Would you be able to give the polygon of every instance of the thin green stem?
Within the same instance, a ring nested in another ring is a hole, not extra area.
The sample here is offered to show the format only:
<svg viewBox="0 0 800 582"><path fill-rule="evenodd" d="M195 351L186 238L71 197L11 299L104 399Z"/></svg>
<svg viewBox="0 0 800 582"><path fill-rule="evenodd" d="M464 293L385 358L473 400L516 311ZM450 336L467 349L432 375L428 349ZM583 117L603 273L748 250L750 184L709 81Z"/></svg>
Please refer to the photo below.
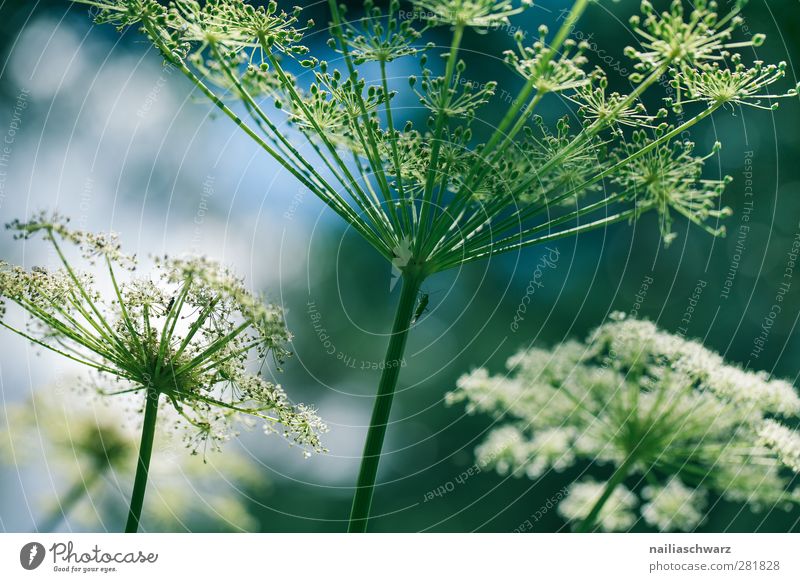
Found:
<svg viewBox="0 0 800 582"><path fill-rule="evenodd" d="M28 298L20 297L12 300L24 309L32 316L40 320L46 325L50 326L65 337L87 348L110 361L118 361L117 356L105 350L107 346L96 338L64 309L64 305L74 305L74 300L69 302L51 297L44 293L40 288L36 291L49 302L54 311L61 315L65 321L61 320L44 310Z"/></svg>
<svg viewBox="0 0 800 582"><path fill-rule="evenodd" d="M382 85L386 101L385 108L387 119L387 123L389 130L389 138L392 152L392 156L395 169L397 185L397 189L401 200L405 200L405 193L399 154L397 146L397 138L390 101L391 101L389 91L385 60L381 60L380 64ZM403 211L404 225L407 229L410 226L407 221L408 215Z"/></svg>
<svg viewBox="0 0 800 582"><path fill-rule="evenodd" d="M476 164L464 182L465 187L469 188L473 191L478 188L487 175L490 165L500 158L505 150L523 126L534 109L543 96L544 92L538 91L532 102L528 104L523 114L517 120L513 128L506 135L506 130L536 89L536 77L532 74L484 147L480 150L480 156L486 164ZM559 29L542 61L540 66L544 69L560 49L569 34L589 4L589 0L577 0ZM502 143L490 160L489 157L502 138ZM482 168L476 184L472 185L471 181Z"/></svg>
<svg viewBox="0 0 800 582"><path fill-rule="evenodd" d="M419 292L424 276L416 273L406 273L403 277L402 290L384 363L384 367L374 405L363 453L356 491L352 506L348 531L352 533L362 533L366 531L374 492L376 477L394 395L405 350L407 339Z"/></svg>
<svg viewBox="0 0 800 582"><path fill-rule="evenodd" d="M593 124L580 133L565 147L545 163L542 167L538 168L536 173L520 185L510 194L511 199L515 199L522 194L551 170L557 168L563 161L569 157L570 153L584 144L612 125L616 115L635 102L641 94L661 77L668 69L667 63L654 71L623 100L614 107L605 118L596 120Z"/></svg>
<svg viewBox="0 0 800 582"><path fill-rule="evenodd" d="M57 507L40 523L36 526L36 530L41 533L52 533L67 517L79 502L86 496L102 475L104 471L102 467L100 468L95 467L92 471L88 472L85 477L77 481L58 502Z"/></svg>
<svg viewBox="0 0 800 582"><path fill-rule="evenodd" d="M535 83L537 79L535 75L531 75L512 106L506 114L487 143L482 149L480 155L484 160L489 161L488 156L503 136L503 142L492 158L492 163L499 158L525 123L544 93L536 87ZM539 68L544 69L560 49L569 34L588 6L590 0L577 0L573 5L567 17L562 24L542 60ZM537 94L514 125L510 132L506 135L506 130L521 108L527 101L534 89L537 89ZM479 186L482 179L480 178L475 188ZM464 183L469 186L469 179Z"/></svg>
<svg viewBox="0 0 800 582"><path fill-rule="evenodd" d="M629 475L633 465L638 458L631 453L617 469L607 483L600 497L595 503L588 515L580 523L576 528L577 533L586 533L592 530L599 514L615 490L624 480Z"/></svg>
<svg viewBox="0 0 800 582"><path fill-rule="evenodd" d="M632 219L643 211L635 207L628 210L582 225L515 243L499 247L488 245L467 255L455 253L447 260L430 263L432 272L438 272L479 260L504 253L587 232L608 225L628 219Z"/></svg>
<svg viewBox="0 0 800 582"><path fill-rule="evenodd" d="M514 241L524 241L528 237L532 235L545 230L549 230L558 225L577 219L594 212L599 209L608 207L617 202L624 201L629 194L630 193L618 193L610 195L603 199L583 207L580 207L574 211L546 221L538 225L532 226L518 232L495 241L492 241L488 244L497 248L503 248L505 245ZM479 237L475 237L465 241L463 246L466 253L486 248L485 243L475 244ZM453 248L458 249L459 245Z"/></svg>
<svg viewBox="0 0 800 582"><path fill-rule="evenodd" d="M132 320L129 314L114 272L110 259L106 256L106 262L110 277L120 309L124 321L133 342L139 350L142 356L142 362L146 361L147 355L143 345L140 341Z"/></svg>
<svg viewBox="0 0 800 582"><path fill-rule="evenodd" d="M227 334L217 339L207 346L197 355L174 372L175 375L179 375L199 365L228 345L235 337L239 335L252 325L252 320L246 320Z"/></svg>
<svg viewBox="0 0 800 582"><path fill-rule="evenodd" d="M0 326L4 327L33 343L69 359L98 370L106 372L128 379L133 379L129 376L124 374L117 370L113 370L99 363L87 360L80 357L77 357L58 349L49 344L5 323L6 322L0 321Z"/></svg>
<svg viewBox="0 0 800 582"><path fill-rule="evenodd" d="M249 415L254 416L260 419L276 423L281 419L261 414L264 411L274 410L274 406L252 407L246 407L238 406L213 398L205 396L201 394L188 394L181 392L175 392L176 395L189 397L206 403ZM180 407L176 405L176 409L192 424L196 426L200 426L189 417L182 413Z"/></svg>
<svg viewBox="0 0 800 582"><path fill-rule="evenodd" d="M139 528L146 489L148 480L150 463L155 435L160 392L150 387L147 392L145 403L145 412L138 458L137 467L131 499L129 513L124 533L136 533Z"/></svg>
<svg viewBox="0 0 800 582"><path fill-rule="evenodd" d="M477 258L485 256L484 250L492 250L491 254L508 250L512 250L540 242L538 238L533 241L524 241L514 245L505 245L498 242L490 243L493 233L501 233L507 229L520 226L522 222L531 218L537 214L550 208L555 204L571 196L579 194L591 186L610 176L615 172L636 159L648 153L661 145L670 141L715 112L722 105L714 104L703 110L700 114L667 132L627 157L608 167L576 187L567 189L564 193L548 200L546 192L543 202L529 206L515 213L469 241L473 245L487 243L480 249L472 249L469 254L476 253ZM432 260L435 264L452 262L453 257L437 257ZM464 228L466 232L472 232L473 228L469 220ZM503 243L519 237L518 233L503 240ZM463 254L456 251L454 254L456 259ZM445 250L443 254L447 255L453 252ZM488 222L491 218L486 218L483 222Z"/></svg>
<svg viewBox="0 0 800 582"><path fill-rule="evenodd" d="M315 181L321 191L333 193L334 199L337 191L319 174L311 163L293 146L291 142L269 117L242 84L236 74L221 56L215 43L210 43L212 50L225 73L229 79L234 85L251 117L284 157L292 161L298 169L304 173L310 181ZM347 188L347 184L332 170L336 178ZM329 163L324 159L329 167Z"/></svg>
<svg viewBox="0 0 800 582"><path fill-rule="evenodd" d="M187 348L195 335L202 327L208 319L219 301L218 296L210 301L197 318L191 325L185 337L173 356L173 361L178 361L186 348Z"/></svg>
<svg viewBox="0 0 800 582"><path fill-rule="evenodd" d="M55 235L51 230L49 234L49 239L53 246L59 258L80 294L91 309L93 313L97 316L99 323L94 320L82 307L77 301L75 306L87 320L98 332L102 336L111 344L116 347L116 349L122 356L128 351L122 340L116 334L86 290L64 255L56 239Z"/></svg>
<svg viewBox="0 0 800 582"><path fill-rule="evenodd" d="M372 130L369 115L361 91L353 91L357 98L362 120L367 136L370 147L366 149L367 156L372 158L371 165L374 170L384 198L389 207L388 211L393 221L397 224L398 232L400 231L398 218L395 211L392 195L388 185L388 180L383 169L383 165L380 161L381 156L375 136ZM331 31L339 45L352 83L356 84L358 80L358 73L351 57L348 45L342 30L341 14L337 0L327 0L331 11L332 23Z"/></svg>
<svg viewBox="0 0 800 582"><path fill-rule="evenodd" d="M362 210L372 217L376 228L380 228L386 225L387 221L380 207L374 207L360 188L357 181L346 164L337 151L335 146L327 134L317 122L304 100L283 70L277 58L271 54L265 38L261 37L259 41L264 52L282 83L294 105L303 111L312 127L328 151L328 155L320 155L326 165L351 196L357 202L363 202ZM330 162L329 157L334 160L345 176L340 175ZM387 231L383 230L382 235L386 237Z"/></svg>
<svg viewBox="0 0 800 582"><path fill-rule="evenodd" d="M434 185L437 178L437 172L443 132L448 119L447 110L452 98L451 85L456 66L458 53L464 31L464 24L458 23L455 27L448 55L443 82L443 96L437 116L431 147L430 165L427 171L418 226L418 231L422 231L427 227L428 217L435 211L431 207ZM427 237L417 235L415 239L415 250L420 251L422 242Z"/></svg>

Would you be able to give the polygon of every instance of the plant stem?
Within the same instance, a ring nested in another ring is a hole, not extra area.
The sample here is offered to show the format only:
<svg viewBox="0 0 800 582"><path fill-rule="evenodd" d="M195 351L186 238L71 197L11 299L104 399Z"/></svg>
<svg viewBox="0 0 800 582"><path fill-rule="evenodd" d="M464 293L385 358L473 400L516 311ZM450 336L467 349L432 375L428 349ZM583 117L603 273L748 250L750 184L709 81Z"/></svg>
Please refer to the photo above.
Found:
<svg viewBox="0 0 800 582"><path fill-rule="evenodd" d="M439 168L438 162L440 153L443 133L448 121L447 107L451 104L454 93L451 93L451 87L458 60L457 58L465 27L463 23L455 24L452 40L449 51L443 80L444 96L436 117L435 128L433 132L433 141L431 146L430 163L428 168L423 192L418 225L418 231L424 232L428 227L428 217L436 214L436 209L431 208L432 204L433 190ZM415 236L414 249L417 253L421 250L422 244L426 239L427 235L422 236Z"/></svg>
<svg viewBox="0 0 800 582"><path fill-rule="evenodd" d="M631 454L625 460L616 470L608 482L602 494L586 517L576 528L576 532L581 533L587 533L591 531L600 512L613 493L629 474L631 468L636 460L635 456Z"/></svg>
<svg viewBox="0 0 800 582"><path fill-rule="evenodd" d="M129 513L124 533L134 533L138 532L147 483L156 425L160 392L151 388L147 392L145 407L145 413L137 466Z"/></svg>
<svg viewBox="0 0 800 582"><path fill-rule="evenodd" d="M58 505L35 529L41 533L52 533L71 512L77 504L86 495L102 474L102 468L98 468L90 472L83 478L75 483L68 491L65 496L58 501Z"/></svg>
<svg viewBox="0 0 800 582"><path fill-rule="evenodd" d="M403 276L402 290L384 363L385 364L378 389L366 440L355 494L351 511L348 532L355 533L366 532L374 490L376 477L387 426L409 330L415 310L418 294L424 277L416 273L408 273Z"/></svg>

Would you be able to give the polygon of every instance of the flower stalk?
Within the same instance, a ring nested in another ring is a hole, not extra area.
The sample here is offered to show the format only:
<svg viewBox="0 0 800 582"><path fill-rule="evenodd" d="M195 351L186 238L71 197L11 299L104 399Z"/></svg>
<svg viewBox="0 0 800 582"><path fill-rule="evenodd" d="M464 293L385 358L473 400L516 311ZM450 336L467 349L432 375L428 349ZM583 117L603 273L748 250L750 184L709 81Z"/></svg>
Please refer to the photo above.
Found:
<svg viewBox="0 0 800 582"><path fill-rule="evenodd" d="M38 465L45 459L53 482L69 484L55 502L46 502L42 519L36 524L38 532L53 532L65 521L70 532L88 528L93 531L114 529L115 522L123 532L130 504L128 498L121 508L120 493L133 491L141 440L143 403L134 390L121 394L118 386L91 373L59 377L55 383L35 390L28 401L8 405L0 423L0 459L19 467ZM241 490L262 490L270 483L258 465L236 448L226 448L223 454L195 455L182 453L188 444L180 415L162 396L148 473L148 488L158 486L158 495L146 494L140 520L141 527L150 532L216 528L233 531L255 531L259 524L249 510Z"/></svg>
<svg viewBox="0 0 800 582"><path fill-rule="evenodd" d="M81 500L89 494L98 481L102 477L104 470L98 467L98 470L90 471L87 476L75 482L72 486L58 501L57 507L44 519L37 525L36 530L42 533L51 533L66 519Z"/></svg>
<svg viewBox="0 0 800 582"><path fill-rule="evenodd" d="M157 390L150 388L146 393L144 418L138 455L136 472L128 516L125 528L125 533L136 533L139 529L147 484L154 440L155 436L160 394Z"/></svg>
<svg viewBox="0 0 800 582"><path fill-rule="evenodd" d="M589 533L594 529L598 516L612 495L629 475L635 460L635 456L631 453L625 460L615 471L606 484L600 496L594 504L586 517L577 525L576 532L581 533Z"/></svg>
<svg viewBox="0 0 800 582"><path fill-rule="evenodd" d="M348 526L348 533L362 533L366 531L374 492L377 473L390 416L392 403L398 380L407 341L424 276L420 272L406 271L403 276L401 293L384 362L384 366L375 400L362 456L362 460Z"/></svg>

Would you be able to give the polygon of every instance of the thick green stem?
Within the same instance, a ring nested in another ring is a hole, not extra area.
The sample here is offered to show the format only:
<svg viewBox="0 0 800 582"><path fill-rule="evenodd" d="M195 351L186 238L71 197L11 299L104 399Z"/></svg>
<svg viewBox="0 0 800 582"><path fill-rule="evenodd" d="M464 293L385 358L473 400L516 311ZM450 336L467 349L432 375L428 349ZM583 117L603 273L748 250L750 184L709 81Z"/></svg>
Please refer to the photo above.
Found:
<svg viewBox="0 0 800 582"><path fill-rule="evenodd" d="M58 502L58 506L36 527L37 531L41 533L52 533L70 513L89 491L98 480L103 473L103 468L98 468L88 473L86 477L76 482Z"/></svg>
<svg viewBox="0 0 800 582"><path fill-rule="evenodd" d="M623 463L616 470L608 482L602 494L586 517L576 528L576 532L581 533L586 533L591 531L601 510L616 489L630 473L630 471L635 461L635 455L629 455Z"/></svg>
<svg viewBox="0 0 800 582"><path fill-rule="evenodd" d="M364 533L367 528L377 472L393 399L403 358L409 330L415 310L418 294L424 277L418 274L404 274L401 297L397 309L391 336L384 362L385 366L381 378L366 439L358 480L356 492L354 497L348 529L352 533Z"/></svg>
<svg viewBox="0 0 800 582"><path fill-rule="evenodd" d="M138 532L148 478L150 462L155 434L160 392L152 388L148 390L145 405L145 413L137 466L129 513L124 533L134 533Z"/></svg>

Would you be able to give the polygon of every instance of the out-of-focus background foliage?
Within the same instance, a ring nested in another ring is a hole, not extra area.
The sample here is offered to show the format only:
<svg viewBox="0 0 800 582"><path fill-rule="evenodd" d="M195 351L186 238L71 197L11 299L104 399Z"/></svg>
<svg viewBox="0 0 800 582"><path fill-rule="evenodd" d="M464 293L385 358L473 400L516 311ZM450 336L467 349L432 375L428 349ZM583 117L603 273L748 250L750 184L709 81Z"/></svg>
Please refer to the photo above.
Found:
<svg viewBox="0 0 800 582"><path fill-rule="evenodd" d="M262 531L343 531L378 373L368 368L382 357L399 288L393 289L390 267L225 119L217 119L210 104L197 98L180 74L162 69L160 57L133 29L119 36L111 27L94 27L85 8L59 0L0 2L0 137L7 152L0 167L0 218L4 221L54 207L88 229L120 231L124 244L142 254L202 252L231 264L287 309L295 351L281 379L294 398L315 403L329 424L328 455L307 460L278 441L255 432L228 446L241 447L269 478L272 486L243 493ZM800 369L800 272L795 274L781 313L770 322L765 350L755 357L752 351L782 282L792 242L800 230L800 102L786 101L777 111L726 110L691 132L703 152L718 139L725 144L713 174L728 173L735 178L723 198L736 212L728 221L728 238L715 240L685 222L678 223L679 237L668 249L661 244L655 216L558 243L559 262L547 270L518 331L509 327L544 249L534 249L428 280L431 308L412 333L382 463L371 528L375 531L513 531L576 475L550 473L537 482L484 472L460 478L473 465L473 450L492 423L488 418L464 416L462 408L445 408L442 398L461 374L478 365L500 372L506 358L532 342L545 345L584 335L614 310L633 311L671 331L699 338L734 362L795 380ZM32 530L44 500L63 493L42 462L0 467L0 531ZM746 31L767 33L767 41L752 58L788 62L787 88L796 84L800 54L800 3L796 0L751 0L745 11ZM74 368L4 332L0 338L0 407L20 402ZM607 69L630 70L622 48L635 41L626 22L638 9L638 0L592 5L573 35L598 44ZM704 531L800 531L800 512L766 508L762 514L714 500ZM509 72L480 53L498 54L513 44L508 30L466 36L473 78L500 81L493 104L499 119L518 82ZM560 12L571 4L562 0L542 0L513 23L533 36L540 22L555 26ZM0 239L1 258L36 265L37 247L12 242L5 233ZM747 171L751 171L754 201L750 223L741 222ZM566 527L555 511L546 511L533 531L555 531ZM393 65L399 88L419 66L411 59ZM335 60L319 33L308 39L316 56ZM308 13L322 26L328 19L325 2L308 5ZM563 115L563 105L553 102L546 116ZM425 502L427 492L446 491ZM408 119L417 116L410 98Z"/></svg>

